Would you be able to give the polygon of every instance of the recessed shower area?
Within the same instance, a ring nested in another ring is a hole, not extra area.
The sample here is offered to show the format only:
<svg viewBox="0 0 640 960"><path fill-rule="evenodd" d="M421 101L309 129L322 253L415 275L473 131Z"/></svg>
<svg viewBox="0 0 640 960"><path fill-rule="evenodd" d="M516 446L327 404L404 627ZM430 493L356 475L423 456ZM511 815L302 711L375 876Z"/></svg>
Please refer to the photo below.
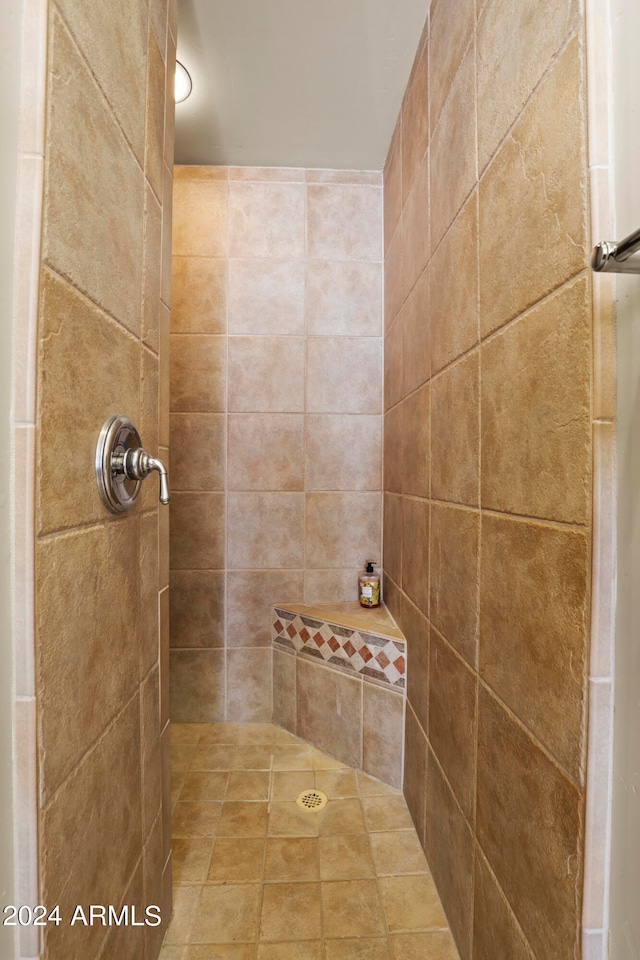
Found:
<svg viewBox="0 0 640 960"><path fill-rule="evenodd" d="M338 5L298 5L275 30L276 0L245 16L244 2L213 4L229 28L197 44L183 40L199 25L197 0L139 0L102 5L50 0L24 10L25 63L18 151L11 446L13 675L15 903L57 905L66 922L78 904L160 910L160 924L0 928L14 960L608 960L615 557L615 287L589 269L589 248L617 231L609 218L613 172L610 106L599 93L609 82L609 22L604 5L574 0L407 0L414 26L382 13L385 47L375 46L371 5L348 4L351 28L371 55L347 89L376 91L351 121L336 85L343 49L322 60L332 107L321 124L304 83L318 45L341 33ZM272 102L259 55L264 48L298 67ZM360 606L358 578L371 558L381 574L382 606ZM219 96L207 134L193 140L202 79ZM175 54L192 72L192 95L173 108ZM96 444L117 427L127 435L113 455L101 453L96 485ZM219 53L230 37L245 51L245 72ZM410 50L396 94L396 46ZM372 128L384 146L367 153Z"/></svg>

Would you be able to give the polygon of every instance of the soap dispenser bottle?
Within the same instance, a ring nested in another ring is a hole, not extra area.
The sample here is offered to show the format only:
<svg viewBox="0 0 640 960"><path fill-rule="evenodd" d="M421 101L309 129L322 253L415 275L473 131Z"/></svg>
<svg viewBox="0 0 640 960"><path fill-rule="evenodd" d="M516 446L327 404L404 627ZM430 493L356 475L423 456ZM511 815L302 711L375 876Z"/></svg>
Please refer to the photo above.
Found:
<svg viewBox="0 0 640 960"><path fill-rule="evenodd" d="M377 607L380 603L380 575L374 572L374 567L375 561L366 561L366 571L359 576L360 599L360 605L367 607Z"/></svg>

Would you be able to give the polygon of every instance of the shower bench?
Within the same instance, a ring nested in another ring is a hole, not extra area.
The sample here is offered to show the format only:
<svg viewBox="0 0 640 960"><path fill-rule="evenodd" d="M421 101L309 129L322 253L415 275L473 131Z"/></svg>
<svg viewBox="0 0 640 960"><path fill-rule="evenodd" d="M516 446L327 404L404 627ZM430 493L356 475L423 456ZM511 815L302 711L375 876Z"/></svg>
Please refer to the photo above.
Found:
<svg viewBox="0 0 640 960"><path fill-rule="evenodd" d="M402 788L407 659L406 640L385 607L365 608L357 602L328 604L286 604L274 606L272 621L274 722L303 739L331 753L340 760L397 788Z"/></svg>

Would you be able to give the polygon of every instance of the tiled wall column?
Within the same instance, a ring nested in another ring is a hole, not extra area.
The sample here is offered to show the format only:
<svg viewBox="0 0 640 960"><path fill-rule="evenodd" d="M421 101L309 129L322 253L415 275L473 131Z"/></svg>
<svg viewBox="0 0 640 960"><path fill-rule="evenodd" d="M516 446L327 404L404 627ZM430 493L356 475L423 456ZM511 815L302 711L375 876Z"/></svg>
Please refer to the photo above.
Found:
<svg viewBox="0 0 640 960"><path fill-rule="evenodd" d="M174 719L268 720L272 715L270 609L274 602L352 600L357 598L357 573L367 558L377 559L381 546L381 178L379 174L270 168L177 167L174 214L172 345L172 474L176 492L172 523L172 705Z"/></svg>
<svg viewBox="0 0 640 960"><path fill-rule="evenodd" d="M385 474L384 559L386 601L407 638L409 666L404 788L463 960L563 958L579 954L585 784L585 733L591 568L592 438L592 310L588 255L587 127L584 27L579 3L513 5L503 0L437 0L427 21L385 166Z"/></svg>
<svg viewBox="0 0 640 960"><path fill-rule="evenodd" d="M40 882L39 904L59 904L63 923L45 927L43 949L47 960L157 957L171 907L170 815L168 771L168 511L158 512L157 483L147 479L136 507L123 517L110 514L101 503L95 481L95 446L105 418L119 412L136 422L147 450L168 457L168 361L173 120L172 96L177 12L174 0L85 6L61 0L49 4L42 245L39 284L35 481L35 610ZM164 922L159 927L69 925L75 905L92 904L160 904Z"/></svg>

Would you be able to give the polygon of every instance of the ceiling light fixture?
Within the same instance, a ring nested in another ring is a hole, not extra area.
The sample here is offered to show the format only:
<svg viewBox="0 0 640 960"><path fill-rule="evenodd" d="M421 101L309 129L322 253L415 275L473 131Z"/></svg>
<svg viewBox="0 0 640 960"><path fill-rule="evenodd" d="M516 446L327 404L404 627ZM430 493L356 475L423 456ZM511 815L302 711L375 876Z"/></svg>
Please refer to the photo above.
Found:
<svg viewBox="0 0 640 960"><path fill-rule="evenodd" d="M190 75L182 63L176 60L175 87L175 104L182 102L188 98L192 90L192 81Z"/></svg>

